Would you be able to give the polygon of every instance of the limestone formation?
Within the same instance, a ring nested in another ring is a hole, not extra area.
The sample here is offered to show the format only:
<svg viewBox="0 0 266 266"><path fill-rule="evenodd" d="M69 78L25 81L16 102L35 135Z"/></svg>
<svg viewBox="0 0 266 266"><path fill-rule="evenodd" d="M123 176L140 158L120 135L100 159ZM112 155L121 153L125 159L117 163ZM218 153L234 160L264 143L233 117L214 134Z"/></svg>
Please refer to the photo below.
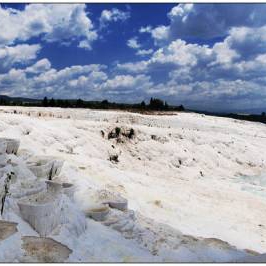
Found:
<svg viewBox="0 0 266 266"><path fill-rule="evenodd" d="M52 163L51 161L43 160L39 159L41 160L31 161L27 162L27 166L32 172L35 176L39 178L43 178L48 179L50 171L51 171L52 167Z"/></svg>
<svg viewBox="0 0 266 266"><path fill-rule="evenodd" d="M27 164L28 168L34 173L36 177L40 178L44 178L50 180L57 175L59 175L60 172L63 165L63 161L61 160L59 160L53 157L45 156L40 156L32 158L29 162L28 160Z"/></svg>
<svg viewBox="0 0 266 266"><path fill-rule="evenodd" d="M128 202L127 199L126 199L122 197L116 197L114 198L109 200L105 202L103 202L109 204L110 207L113 208L117 209L122 211L127 210L128 206Z"/></svg>
<svg viewBox="0 0 266 266"><path fill-rule="evenodd" d="M45 181L46 185L47 183L47 188L48 192L55 193L61 193L63 189L62 183L55 182L50 180Z"/></svg>
<svg viewBox="0 0 266 266"><path fill-rule="evenodd" d="M53 193L58 193L62 192L67 195L70 199L73 199L75 188L72 183L60 183L53 181L47 180L46 182L48 191L51 191Z"/></svg>
<svg viewBox="0 0 266 266"><path fill-rule="evenodd" d="M26 198L19 201L18 204L22 218L26 221L42 236L46 236L50 234L60 223L60 215L62 204L60 193L59 195L43 192Z"/></svg>
<svg viewBox="0 0 266 266"><path fill-rule="evenodd" d="M1 139L0 140L0 155L5 154L6 154L7 147L7 143Z"/></svg>
<svg viewBox="0 0 266 266"><path fill-rule="evenodd" d="M70 183L62 183L63 188L63 192L71 199L73 199L74 195L75 189L74 185Z"/></svg>
<svg viewBox="0 0 266 266"><path fill-rule="evenodd" d="M54 177L59 175L61 171L63 164L64 163L63 160L61 160L54 158L53 162L53 166L50 173L49 178L50 180Z"/></svg>
<svg viewBox="0 0 266 266"><path fill-rule="evenodd" d="M4 207L6 198L9 193L9 191L11 180L11 175L6 173L1 177L0 178L0 190L1 210L0 208L1 215L2 215L4 211Z"/></svg>
<svg viewBox="0 0 266 266"><path fill-rule="evenodd" d="M2 138L0 138L0 142L5 143L6 145L6 153L9 154L17 154L18 149L20 144L20 141L16 139ZM0 149L1 151L1 147Z"/></svg>
<svg viewBox="0 0 266 266"><path fill-rule="evenodd" d="M0 154L0 168L2 168L6 166L7 164L8 159L6 154Z"/></svg>
<svg viewBox="0 0 266 266"><path fill-rule="evenodd" d="M111 208L114 208L123 211L127 210L128 206L128 202L127 199L123 198L122 196L118 194L112 193L110 191L104 190L100 190L98 193L99 200L104 204L108 204Z"/></svg>
<svg viewBox="0 0 266 266"><path fill-rule="evenodd" d="M92 206L86 211L86 215L91 218L95 220L96 221L104 221L109 213L109 207L107 205L101 204L96 204Z"/></svg>
<svg viewBox="0 0 266 266"><path fill-rule="evenodd" d="M11 186L10 191L11 194L13 198L20 198L36 194L42 192L46 189L46 185L44 181L40 180L22 180L21 182L13 186Z"/></svg>

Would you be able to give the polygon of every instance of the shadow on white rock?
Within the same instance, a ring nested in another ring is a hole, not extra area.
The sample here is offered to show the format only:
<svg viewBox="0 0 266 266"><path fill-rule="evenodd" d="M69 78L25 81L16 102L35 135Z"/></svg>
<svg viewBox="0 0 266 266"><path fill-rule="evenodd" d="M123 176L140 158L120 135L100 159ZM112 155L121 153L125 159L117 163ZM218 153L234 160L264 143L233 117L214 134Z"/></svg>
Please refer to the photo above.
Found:
<svg viewBox="0 0 266 266"><path fill-rule="evenodd" d="M4 138L0 138L0 143L2 143L6 144L6 153L9 154L17 154L20 143L20 141L16 139ZM3 147L0 147L0 151L2 148Z"/></svg>
<svg viewBox="0 0 266 266"><path fill-rule="evenodd" d="M3 141L2 142L0 138L0 155L5 154L7 149L7 143Z"/></svg>

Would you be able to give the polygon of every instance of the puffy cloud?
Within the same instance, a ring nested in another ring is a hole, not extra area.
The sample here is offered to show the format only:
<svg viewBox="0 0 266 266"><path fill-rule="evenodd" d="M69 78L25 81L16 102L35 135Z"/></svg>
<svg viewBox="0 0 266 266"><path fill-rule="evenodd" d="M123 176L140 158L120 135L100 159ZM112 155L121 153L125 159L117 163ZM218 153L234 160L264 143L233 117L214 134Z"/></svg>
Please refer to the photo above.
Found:
<svg viewBox="0 0 266 266"><path fill-rule="evenodd" d="M117 64L117 68L128 73L144 73L151 76L153 81L159 76L164 76L163 81L154 84L147 89L146 93L152 96L162 97L173 103L183 103L196 108L210 108L222 110L233 104L235 108L242 108L248 99L257 106L263 105L266 98L266 90L265 92L266 80L265 76L266 70L266 52L264 44L265 42L265 26L255 28L243 27L234 27L230 29L229 34L223 41L215 43L212 47L207 45L192 44L180 39L175 40L164 46L158 49L146 60L131 62Z"/></svg>
<svg viewBox="0 0 266 266"><path fill-rule="evenodd" d="M127 41L127 45L139 56L145 56L141 60L115 64L115 68L110 69L102 65L71 66L60 70L52 69L52 63L46 58L40 59L36 57L41 49L40 45L34 45L24 44L14 45L17 41L22 42L39 35L46 42L57 42L66 45L74 41L80 48L91 49L91 45L97 36L91 21L85 11L85 5L33 5L27 5L23 11L0 8L0 22L3 26L0 35L0 91L5 94L38 97L48 96L60 98L64 97L68 98L101 99L105 98L116 101L129 101L134 102L153 97L160 97L174 104L182 103L190 107L224 109L231 105L240 108L249 101L254 106L263 106L266 99L266 74L266 17L261 15L265 12L265 5L243 5L181 4L173 8L168 14L169 24L153 28L149 26L140 28L139 33L149 33L159 46L155 50L144 47L135 36ZM103 10L100 20L100 27L105 27L109 22L124 21L130 17L129 13L117 9ZM211 45L198 44L191 42L191 38L211 39L218 36L223 37Z"/></svg>
<svg viewBox="0 0 266 266"><path fill-rule="evenodd" d="M150 77L142 74L134 76L132 75L117 75L114 77L107 80L99 87L105 92L103 92L105 96L108 96L108 98L116 101L131 102L135 102L142 101L145 96L147 91L154 85Z"/></svg>
<svg viewBox="0 0 266 266"><path fill-rule="evenodd" d="M148 59L147 61L142 60L144 61L135 62L131 62L123 63L122 64L118 63L117 66L118 70L122 70L127 71L133 73L141 73L147 71L149 63Z"/></svg>
<svg viewBox="0 0 266 266"><path fill-rule="evenodd" d="M245 109L249 106L258 107L263 107L266 99L266 92L264 88L266 84L265 81L260 84L254 81L240 80L242 79L230 80L219 79L211 81L195 81L182 83L171 80L165 83L160 83L146 91L153 97L160 97L166 100L170 103L177 104L183 104L188 107L206 110L206 109L220 111L241 109Z"/></svg>
<svg viewBox="0 0 266 266"><path fill-rule="evenodd" d="M137 38L135 37L132 38L127 41L127 46L133 49L139 49L141 46L138 42Z"/></svg>
<svg viewBox="0 0 266 266"><path fill-rule="evenodd" d="M105 98L116 101L129 101L133 102L142 100L148 89L150 89L153 84L150 77L142 74L138 75L130 75L108 74L106 66L102 65L96 65L74 66L58 70L51 68L50 62L46 59L42 59L31 66L23 69L12 69L4 74L0 74L0 92L12 96L18 96L41 98L45 96L57 98L72 98L95 99L101 100Z"/></svg>
<svg viewBox="0 0 266 266"><path fill-rule="evenodd" d="M106 73L104 72L105 66L97 65L73 66L58 70L51 68L50 62L46 59L43 59L31 66L24 69L12 69L8 72L4 74L0 74L0 91L12 96L18 96L35 97L37 98L45 96L61 98L75 98L80 97L87 98L95 93L96 95L99 87L108 77Z"/></svg>
<svg viewBox="0 0 266 266"><path fill-rule="evenodd" d="M181 67L189 70L194 79L214 78L218 78L222 76L233 79L237 77L249 76L249 72L256 73L252 70L258 69L257 75L265 69L264 64L266 49L263 44L266 40L266 28L264 26L256 29L246 27L232 28L224 41L215 43L212 47L206 45L192 44L180 39L173 41L167 45L156 50L149 59L135 62L121 63L117 65L119 69L134 73L138 73L150 71L159 66L170 66L172 69L177 71Z"/></svg>
<svg viewBox="0 0 266 266"><path fill-rule="evenodd" d="M139 30L140 33L151 33L152 29L152 27L151 26L147 26L145 27L141 27Z"/></svg>
<svg viewBox="0 0 266 266"><path fill-rule="evenodd" d="M7 71L14 65L26 65L37 57L37 55L41 48L41 46L37 44L36 45L20 44L22 45L10 46L0 47L0 73L3 72Z"/></svg>
<svg viewBox="0 0 266 266"><path fill-rule="evenodd" d="M122 22L130 18L130 13L128 12L123 11L116 8L112 8L111 10L103 10L101 13L100 20L99 18L100 24L100 28L102 28L106 26L110 23L113 22L122 21Z"/></svg>
<svg viewBox="0 0 266 266"><path fill-rule="evenodd" d="M33 65L27 68L26 69L25 71L29 73L33 73L35 74L45 72L51 68L51 64L49 60L45 58L46 59L42 59L38 61Z"/></svg>
<svg viewBox="0 0 266 266"><path fill-rule="evenodd" d="M136 50L136 55L142 56L146 56L151 54L153 53L153 49L141 49L142 45L138 42L138 38L136 37L134 37L130 39L127 42L127 46L135 50Z"/></svg>
<svg viewBox="0 0 266 266"><path fill-rule="evenodd" d="M159 26L151 30L151 34L153 38L154 39L156 44L159 44L165 40L169 38L170 30L169 26L166 26L162 25L160 26Z"/></svg>
<svg viewBox="0 0 266 266"><path fill-rule="evenodd" d="M139 33L147 33L151 34L151 35L155 42L155 44L159 44L164 42L164 41L168 39L169 35L169 26L161 25L154 28L153 28L150 26L145 27L141 27L139 30Z"/></svg>
<svg viewBox="0 0 266 266"><path fill-rule="evenodd" d="M141 49L137 51L136 55L144 56L149 55L153 53L153 49Z"/></svg>
<svg viewBox="0 0 266 266"><path fill-rule="evenodd" d="M16 96L21 95L23 95L25 91L29 90L28 89L27 85L28 85L26 76L24 71L22 70L12 69L7 72L8 73L2 74L0 74L0 88L1 94L12 95ZM28 96L31 94L27 94Z"/></svg>
<svg viewBox="0 0 266 266"><path fill-rule="evenodd" d="M85 65L83 66L75 66L67 67L63 69L58 71L54 69L49 69L48 71L44 72L37 76L32 79L33 83L31 85L36 88L39 87L44 87L42 88L50 87L52 88L52 92L54 96L61 97L67 93L69 97L79 93L79 97L81 97L81 94L85 93L84 90L88 90L95 89L97 84L101 82L107 78L107 75L102 71L106 67L99 65Z"/></svg>
<svg viewBox="0 0 266 266"><path fill-rule="evenodd" d="M138 75L135 77L131 75L118 75L111 79L107 80L102 86L102 88L108 88L112 89L117 88L134 88L138 85L139 85L143 86L142 82L147 83L145 82L149 81L149 78L144 75Z"/></svg>
<svg viewBox="0 0 266 266"><path fill-rule="evenodd" d="M195 38L208 39L226 36L232 27L239 27L243 26L248 27L260 27L266 24L266 19L265 15L266 9L266 4L211 4L180 4L174 7L168 14L170 22L169 25L163 25L153 28L142 28L142 32L149 32L158 44L159 42L165 40L170 41L179 38Z"/></svg>
<svg viewBox="0 0 266 266"><path fill-rule="evenodd" d="M168 45L155 51L149 59L145 61L145 60L133 63L129 63L119 64L116 66L120 69L126 70L130 72L139 72L139 73L150 70L155 67L161 65L170 65L174 67L179 66L183 67L186 66L196 66L199 60L206 61L210 61L213 56L212 49L205 45L203 46L195 44L188 44L184 41L179 39L174 41Z"/></svg>
<svg viewBox="0 0 266 266"><path fill-rule="evenodd" d="M0 23L2 27L0 34L0 46L13 44L16 41L25 41L37 36L42 36L43 40L50 42L57 42L65 44L69 42L76 41L79 43L79 47L91 49L91 43L97 39L97 34L93 27L92 21L90 19L87 15L85 9L86 8L85 4L29 4L31 5L26 5L24 10L16 10L9 8L5 9L0 6Z"/></svg>
<svg viewBox="0 0 266 266"><path fill-rule="evenodd" d="M212 50L207 46L206 45L202 46L195 44L188 44L184 41L179 39L175 41L174 41L168 46L167 47L158 49L153 55L153 56L150 61L150 64L154 63L161 64L172 64L180 66L195 66L198 62L198 60L205 60L205 58L209 58L211 56Z"/></svg>
<svg viewBox="0 0 266 266"><path fill-rule="evenodd" d="M264 26L255 28L245 27L232 28L230 31L230 36L227 40L228 45L233 49L237 51L241 54L243 58L248 59L253 57L254 55L259 54L266 53L266 48L265 44L266 40L266 25Z"/></svg>

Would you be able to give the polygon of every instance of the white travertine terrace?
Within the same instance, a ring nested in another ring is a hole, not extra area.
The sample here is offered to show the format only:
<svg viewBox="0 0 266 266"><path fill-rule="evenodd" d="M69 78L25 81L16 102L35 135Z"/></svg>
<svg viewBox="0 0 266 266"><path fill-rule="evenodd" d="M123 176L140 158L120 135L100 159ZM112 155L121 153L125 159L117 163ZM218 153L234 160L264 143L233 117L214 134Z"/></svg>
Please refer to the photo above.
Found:
<svg viewBox="0 0 266 266"><path fill-rule="evenodd" d="M45 253L39 254L31 254L29 248L34 243L44 251L45 247L49 248L54 247L57 251L50 257L52 261L57 262L66 260L72 251L65 246L51 239L42 238L36 239L33 237L22 236L31 231L38 235L43 236L53 235L53 231L64 227L76 237L86 231L86 224L85 215L76 208L73 202L74 185L63 182L60 186L64 195L58 190L52 190L47 189L46 181L59 175L64 162L49 156L33 157L39 162L39 166L49 165L47 173L43 168L33 172L30 168L33 164L32 158L25 161L16 156L17 155L20 142L15 139L0 138L0 196L1 214L2 220L0 220L0 262L25 261L31 262L35 261L42 262L46 261ZM31 229L24 230L26 222ZM21 221L17 222L8 221L12 219ZM26 254L21 252L25 248ZM70 211L71 208L77 209Z"/></svg>
<svg viewBox="0 0 266 266"><path fill-rule="evenodd" d="M38 156L40 157L35 157L30 159L27 163L28 168L39 178L43 178L50 179L50 180L54 177L59 174L63 165L63 161L52 157L42 156Z"/></svg>
<svg viewBox="0 0 266 266"><path fill-rule="evenodd" d="M50 235L53 230L60 224L60 214L62 206L62 202L60 196L44 192L36 194L19 201L18 204L21 214L22 218L26 221L42 236L46 236Z"/></svg>
<svg viewBox="0 0 266 266"><path fill-rule="evenodd" d="M90 217L96 221L102 221L106 220L108 213L109 215L109 211L110 211L108 206L103 204L93 204L86 210L86 214L89 218Z"/></svg>
<svg viewBox="0 0 266 266"><path fill-rule="evenodd" d="M265 203L266 189L265 168L266 130L265 125L260 124L188 113L159 116L134 114L124 112L62 109L56 108L38 108L0 107L0 177L1 205L4 198L4 206L0 224L0 230L6 230L5 223L16 224L16 231L0 241L0 262L62 262L231 262L260 261L264 260L266 251L266 210ZM123 134L121 138L108 138L108 132L120 126ZM53 245L54 251L49 258L42 250L48 250ZM110 161L110 155L118 155L118 162ZM130 128L134 128L134 137L127 138ZM35 244L38 249L33 253Z"/></svg>
<svg viewBox="0 0 266 266"><path fill-rule="evenodd" d="M45 181L47 185L47 190L51 192L52 193L59 193L61 192L65 194L71 199L73 199L75 190L75 186L73 184L67 183L61 183L53 181L48 180L46 181Z"/></svg>

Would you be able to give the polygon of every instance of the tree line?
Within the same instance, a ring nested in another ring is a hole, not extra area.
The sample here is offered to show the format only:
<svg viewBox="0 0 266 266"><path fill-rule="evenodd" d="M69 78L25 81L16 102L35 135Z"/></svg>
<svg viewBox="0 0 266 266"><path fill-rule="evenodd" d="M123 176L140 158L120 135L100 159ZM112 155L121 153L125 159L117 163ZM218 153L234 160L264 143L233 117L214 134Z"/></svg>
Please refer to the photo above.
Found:
<svg viewBox="0 0 266 266"><path fill-rule="evenodd" d="M184 111L185 109L183 105L178 106L168 105L168 103L158 98L150 98L150 100L147 104L144 100L143 102L133 104L123 103L109 102L108 100L96 101L87 101L80 99L57 99L44 97L42 100L38 100L28 99L24 100L23 98L14 98L6 97L4 98L0 98L0 105L23 106L49 107L74 108L79 108L102 109L115 109L130 110L130 109L143 111L147 110L147 111L151 110L158 111Z"/></svg>
<svg viewBox="0 0 266 266"><path fill-rule="evenodd" d="M80 108L103 109L130 109L149 110L166 111L170 110L183 111L186 109L182 106L184 105L176 106L170 106L167 102L157 98L151 98L149 103L147 105L144 100L141 103L133 104L122 103L110 102L108 100L98 101L85 101L81 99L74 100L70 100L52 99L54 98L48 99L46 96L42 101L42 106L45 107L51 107L74 108Z"/></svg>

